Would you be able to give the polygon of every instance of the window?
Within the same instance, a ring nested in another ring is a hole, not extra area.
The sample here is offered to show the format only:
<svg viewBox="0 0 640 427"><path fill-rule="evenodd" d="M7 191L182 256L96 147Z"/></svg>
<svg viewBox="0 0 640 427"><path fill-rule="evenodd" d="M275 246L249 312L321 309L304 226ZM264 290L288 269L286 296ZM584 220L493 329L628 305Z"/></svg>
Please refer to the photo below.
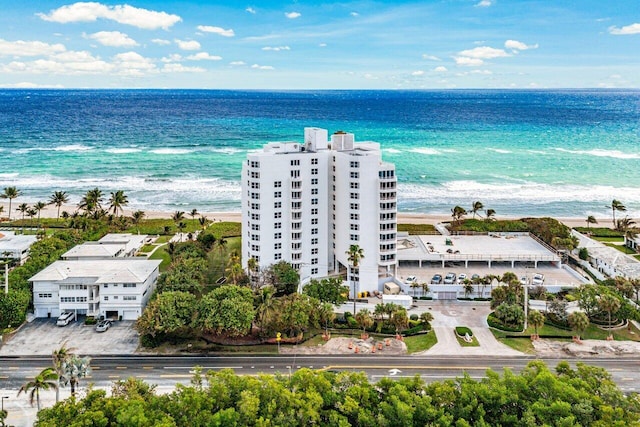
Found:
<svg viewBox="0 0 640 427"><path fill-rule="evenodd" d="M113 298L115 300L117 300L119 298L116 294Z"/></svg>
<svg viewBox="0 0 640 427"><path fill-rule="evenodd" d="M275 181L273 187L276 188L281 188L282 186L282 182L280 181Z"/></svg>
<svg viewBox="0 0 640 427"><path fill-rule="evenodd" d="M254 168L258 168L260 167L260 163L257 161L250 161L249 166L250 164L250 167Z"/></svg>
<svg viewBox="0 0 640 427"><path fill-rule="evenodd" d="M350 172L350 178L354 179L358 179L359 177L359 173L357 172Z"/></svg>
<svg viewBox="0 0 640 427"><path fill-rule="evenodd" d="M357 161L350 161L350 167L353 168L358 168L359 166L359 162Z"/></svg>
<svg viewBox="0 0 640 427"><path fill-rule="evenodd" d="M137 300L137 296L132 296L128 295L130 296L123 296L123 300L128 301L135 301Z"/></svg>
<svg viewBox="0 0 640 427"><path fill-rule="evenodd" d="M318 253L318 248L312 248L311 253L313 255L317 255Z"/></svg>
<svg viewBox="0 0 640 427"><path fill-rule="evenodd" d="M254 189L259 189L260 187L260 183L256 182L251 182L251 188Z"/></svg>
<svg viewBox="0 0 640 427"><path fill-rule="evenodd" d="M252 213L251 216L251 220L255 220L256 221L260 220L260 215L258 214Z"/></svg>
<svg viewBox="0 0 640 427"><path fill-rule="evenodd" d="M311 203L312 205L316 205L318 204L318 200L317 198L313 198L312 200L311 198Z"/></svg>
<svg viewBox="0 0 640 427"><path fill-rule="evenodd" d="M312 218L311 220L311 224L313 225L317 225L318 223L318 219L316 218Z"/></svg>
<svg viewBox="0 0 640 427"><path fill-rule="evenodd" d="M317 275L319 273L319 269L317 268L312 268L311 270L311 274L313 275Z"/></svg>
<svg viewBox="0 0 640 427"><path fill-rule="evenodd" d="M251 172L250 175L251 178L255 179L259 179L260 177L260 173L258 172Z"/></svg>
<svg viewBox="0 0 640 427"><path fill-rule="evenodd" d="M354 231L358 231L359 229L359 225L357 224L350 224L350 230Z"/></svg>
<svg viewBox="0 0 640 427"><path fill-rule="evenodd" d="M251 248L251 250L255 252L259 252L260 250L260 246L258 245L253 245L252 243Z"/></svg>
<svg viewBox="0 0 640 427"><path fill-rule="evenodd" d="M256 234L251 234L251 240L256 241L260 241L260 235Z"/></svg>
<svg viewBox="0 0 640 427"><path fill-rule="evenodd" d="M260 229L260 225L258 224L251 224L251 229L255 231L259 231Z"/></svg>
<svg viewBox="0 0 640 427"><path fill-rule="evenodd" d="M251 193L251 199L255 200L259 200L260 198L260 194L258 193Z"/></svg>
<svg viewBox="0 0 640 427"><path fill-rule="evenodd" d="M137 284L133 283L127 283L123 284L123 287L126 288L136 288L137 286Z"/></svg>
<svg viewBox="0 0 640 427"><path fill-rule="evenodd" d="M282 195L280 191L276 191L275 193L274 191L274 198L280 198Z"/></svg>
<svg viewBox="0 0 640 427"><path fill-rule="evenodd" d="M104 288L108 288L110 286L108 284L104 284Z"/></svg>
<svg viewBox="0 0 640 427"><path fill-rule="evenodd" d="M274 215L274 219L278 219L281 218L282 214L281 212L275 212Z"/></svg>
<svg viewBox="0 0 640 427"><path fill-rule="evenodd" d="M294 233L292 233L291 236L292 240L300 240L302 236L302 234L298 232Z"/></svg>
<svg viewBox="0 0 640 427"><path fill-rule="evenodd" d="M318 258L312 258L311 263L313 265L317 265L318 263Z"/></svg>
<svg viewBox="0 0 640 427"><path fill-rule="evenodd" d="M318 209L316 208L312 208L311 210L311 214L313 215L317 215L318 213Z"/></svg>
<svg viewBox="0 0 640 427"><path fill-rule="evenodd" d="M350 209L357 210L359 210L359 204L357 203L350 203Z"/></svg>
<svg viewBox="0 0 640 427"><path fill-rule="evenodd" d="M317 195L318 193L318 189L316 188L312 188L311 193L313 195Z"/></svg>
<svg viewBox="0 0 640 427"><path fill-rule="evenodd" d="M274 204L274 208L277 209L281 208L282 206L282 202L275 202Z"/></svg>
<svg viewBox="0 0 640 427"><path fill-rule="evenodd" d="M276 232L278 233L274 233L274 239L281 239L282 237L282 233L280 232Z"/></svg>
<svg viewBox="0 0 640 427"><path fill-rule="evenodd" d="M318 179L316 178L312 178L311 180L311 184L313 185L317 185L318 183Z"/></svg>
<svg viewBox="0 0 640 427"><path fill-rule="evenodd" d="M350 219L353 220L359 220L359 214L353 213L350 214Z"/></svg>
<svg viewBox="0 0 640 427"><path fill-rule="evenodd" d="M301 199L302 197L302 192L298 191L295 191L291 193L292 200L293 199Z"/></svg>
<svg viewBox="0 0 640 427"><path fill-rule="evenodd" d="M311 233L313 235L317 235L318 233L318 228L312 228Z"/></svg>
<svg viewBox="0 0 640 427"><path fill-rule="evenodd" d="M292 178L299 178L300 176L300 170L292 170L290 174Z"/></svg>
<svg viewBox="0 0 640 427"><path fill-rule="evenodd" d="M302 183L299 181L295 181L291 183L291 188L294 189L301 189L302 187Z"/></svg>
<svg viewBox="0 0 640 427"><path fill-rule="evenodd" d="M350 184L350 188L353 189L358 189L359 187L359 183L357 182L351 182Z"/></svg>
<svg viewBox="0 0 640 427"><path fill-rule="evenodd" d="M258 203L251 203L251 209L255 210L259 210L260 208L260 204Z"/></svg>
<svg viewBox="0 0 640 427"><path fill-rule="evenodd" d="M351 240L354 241L358 241L359 239L359 235L355 234L351 234L350 237Z"/></svg>
<svg viewBox="0 0 640 427"><path fill-rule="evenodd" d="M296 253L292 254L292 260L300 260L301 258L301 253Z"/></svg>
<svg viewBox="0 0 640 427"><path fill-rule="evenodd" d="M311 171L311 175L318 175L318 169L316 168L312 168Z"/></svg>
<svg viewBox="0 0 640 427"><path fill-rule="evenodd" d="M312 238L311 240L311 244L314 245L318 244L318 238Z"/></svg>
<svg viewBox="0 0 640 427"><path fill-rule="evenodd" d="M318 163L318 159L316 158L312 158L311 160L311 164L313 165L317 165Z"/></svg>
<svg viewBox="0 0 640 427"><path fill-rule="evenodd" d="M353 199L357 199L355 200L359 199L359 193L350 193L350 198Z"/></svg>
<svg viewBox="0 0 640 427"><path fill-rule="evenodd" d="M299 166L300 164L300 160L291 160L290 163L291 166Z"/></svg>
<svg viewBox="0 0 640 427"><path fill-rule="evenodd" d="M280 253L275 253L274 255L274 259L277 260L281 260L282 256L282 254Z"/></svg>
<svg viewBox="0 0 640 427"><path fill-rule="evenodd" d="M292 202L291 204L291 208L294 209L298 210L302 208L302 203L300 202Z"/></svg>
<svg viewBox="0 0 640 427"><path fill-rule="evenodd" d="M42 293L38 294L39 298L52 298L52 294L50 293Z"/></svg>
<svg viewBox="0 0 640 427"><path fill-rule="evenodd" d="M276 222L278 223L274 223L274 228L277 229L281 229L282 227L282 223L280 222Z"/></svg>
<svg viewBox="0 0 640 427"><path fill-rule="evenodd" d="M108 301L109 300L109 296L104 296L103 299L104 301Z"/></svg>
<svg viewBox="0 0 640 427"><path fill-rule="evenodd" d="M274 246L274 250L278 250L282 248L282 243L275 243Z"/></svg>

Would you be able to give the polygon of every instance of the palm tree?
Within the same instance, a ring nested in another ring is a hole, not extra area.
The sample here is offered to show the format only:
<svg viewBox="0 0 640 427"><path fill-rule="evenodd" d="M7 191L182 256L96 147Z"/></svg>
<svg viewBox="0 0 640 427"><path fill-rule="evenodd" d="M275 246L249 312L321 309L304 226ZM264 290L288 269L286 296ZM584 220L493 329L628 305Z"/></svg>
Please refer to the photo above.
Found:
<svg viewBox="0 0 640 427"><path fill-rule="evenodd" d="M66 341L59 349L52 352L52 357L53 367L58 376L60 382L62 377L63 371L63 363L73 356L75 348L66 347ZM56 388L56 402L60 401L59 400L59 388Z"/></svg>
<svg viewBox="0 0 640 427"><path fill-rule="evenodd" d="M259 267L258 261L254 257L250 257L247 261L247 276L249 277L251 285L254 285L254 281L255 275Z"/></svg>
<svg viewBox="0 0 640 427"><path fill-rule="evenodd" d="M420 285L422 289L423 293L423 296L425 296L430 292L430 288L428 283L426 282L422 282Z"/></svg>
<svg viewBox="0 0 640 427"><path fill-rule="evenodd" d="M25 203L23 203L18 206L17 211L21 212L22 214L22 220L24 223L25 215L29 209L29 205Z"/></svg>
<svg viewBox="0 0 640 427"><path fill-rule="evenodd" d="M349 264L349 270L348 272L349 280L353 283L353 288L354 314L356 310L356 284L352 277L353 271L351 270L356 270L359 266L360 260L364 258L364 250L357 245L353 243L346 252L347 256L348 256L347 260Z"/></svg>
<svg viewBox="0 0 640 427"><path fill-rule="evenodd" d="M44 369L32 380L26 383L19 389L18 396L22 393L29 394L29 402L33 407L34 399L36 402L38 411L40 411L40 390L45 391L51 389L56 389L57 391L58 386L57 382L58 376L53 368L49 367Z"/></svg>
<svg viewBox="0 0 640 427"><path fill-rule="evenodd" d="M494 220L495 218L496 211L493 209L487 209L486 212L486 216L485 221L489 221L487 222Z"/></svg>
<svg viewBox="0 0 640 427"><path fill-rule="evenodd" d="M226 268L226 272L231 279L232 283L236 286L244 271L242 267L240 263L234 263L230 265L230 266Z"/></svg>
<svg viewBox="0 0 640 427"><path fill-rule="evenodd" d="M89 191L82 197L78 207L83 210L88 214L94 214L98 213L102 210L103 192L97 187Z"/></svg>
<svg viewBox="0 0 640 427"><path fill-rule="evenodd" d="M590 322L588 316L583 312L577 311L572 313L568 317L568 322L575 334L576 338L579 342L581 334L588 328Z"/></svg>
<svg viewBox="0 0 640 427"><path fill-rule="evenodd" d="M415 281L410 284L411 289L413 289L413 297L415 298L416 289L421 287L421 284L416 281Z"/></svg>
<svg viewBox="0 0 640 427"><path fill-rule="evenodd" d="M141 210L138 210L132 213L132 220L133 224L135 224L137 232L139 235L139 230L138 226L140 222L145 216L145 212Z"/></svg>
<svg viewBox="0 0 640 427"><path fill-rule="evenodd" d="M430 312L424 312L419 316L420 320L424 323L428 323L432 322L434 318L432 313Z"/></svg>
<svg viewBox="0 0 640 427"><path fill-rule="evenodd" d="M589 215L586 220L588 231L589 229L591 224L597 224L597 220L593 215Z"/></svg>
<svg viewBox="0 0 640 427"><path fill-rule="evenodd" d="M189 214L192 218L193 221L198 214L199 214L197 209L193 208Z"/></svg>
<svg viewBox="0 0 640 427"><path fill-rule="evenodd" d="M373 325L374 321L369 310L367 309L362 309L355 315L355 319L357 323L363 330L362 334L363 340L366 335L366 329Z"/></svg>
<svg viewBox="0 0 640 427"><path fill-rule="evenodd" d="M177 223L183 220L185 212L181 211L175 211L172 216L172 220L176 223Z"/></svg>
<svg viewBox="0 0 640 427"><path fill-rule="evenodd" d="M622 232L626 234L632 227L636 224L635 221L627 216L623 217L625 218L619 219L617 220L616 229L617 230Z"/></svg>
<svg viewBox="0 0 640 427"><path fill-rule="evenodd" d="M626 207L618 200L617 199L613 199L610 206L612 210L613 225L615 229L617 224L615 215L616 211L618 211L622 212L626 211Z"/></svg>
<svg viewBox="0 0 640 427"><path fill-rule="evenodd" d="M476 202L473 202L471 211L473 214L473 219L475 219L475 216L478 211L482 211L484 207L483 203L479 201L474 201Z"/></svg>
<svg viewBox="0 0 640 427"><path fill-rule="evenodd" d="M128 205L128 198L125 194L123 190L118 190L115 192L111 192L109 202L109 210L113 212L114 215L118 216L118 212L120 212L122 216L124 206Z"/></svg>
<svg viewBox="0 0 640 427"><path fill-rule="evenodd" d="M33 207L37 212L38 226L40 226L40 222L41 210L43 210L47 205L45 202L39 201L35 203Z"/></svg>
<svg viewBox="0 0 640 427"><path fill-rule="evenodd" d="M465 298L469 295L473 293L474 289L473 285L470 279L465 279L463 288L464 292Z"/></svg>
<svg viewBox="0 0 640 427"><path fill-rule="evenodd" d="M14 186L10 187L5 187L2 194L0 194L0 198L7 199L9 199L8 212L9 217L8 219L10 222L11 218L11 210L12 200L22 195L22 192L19 190Z"/></svg>
<svg viewBox="0 0 640 427"><path fill-rule="evenodd" d="M71 390L71 395L75 397L76 389L80 379L91 374L90 361L90 357L79 357L75 355L72 355L63 361L61 369L62 374L60 377L60 382L65 386L69 383Z"/></svg>
<svg viewBox="0 0 640 427"><path fill-rule="evenodd" d="M607 312L608 316L608 322L610 333L608 339L612 339L612 323L611 319L612 313L616 313L621 307L621 303L619 299L614 296L609 294L604 294L606 295L602 295L598 301L598 307L603 311Z"/></svg>
<svg viewBox="0 0 640 427"><path fill-rule="evenodd" d="M408 323L408 318L406 309L400 307L395 310L391 316L391 323L395 326L396 335L399 335L401 331L407 327Z"/></svg>
<svg viewBox="0 0 640 427"><path fill-rule="evenodd" d="M458 205L455 206L455 207L451 209L452 215L454 222L459 223L463 217L467 213L465 209Z"/></svg>
<svg viewBox="0 0 640 427"><path fill-rule="evenodd" d="M532 310L529 312L528 319L529 323L534 326L535 333L533 339L539 339L538 330L539 327L543 326L545 321L545 317L540 311L536 310Z"/></svg>
<svg viewBox="0 0 640 427"><path fill-rule="evenodd" d="M32 228L33 226L33 219L38 213L38 212L34 207L30 207L27 211L26 215L30 218L31 226Z"/></svg>
<svg viewBox="0 0 640 427"><path fill-rule="evenodd" d="M204 216L200 216L199 220L198 221L200 225L201 226L203 231L205 230L208 223L208 219Z"/></svg>
<svg viewBox="0 0 640 427"><path fill-rule="evenodd" d="M177 227L180 233L180 242L182 242L183 232L183 231L187 226L185 222L180 221L177 225Z"/></svg>
<svg viewBox="0 0 640 427"><path fill-rule="evenodd" d="M218 240L217 242L220 253L222 253L226 250L227 240L223 237L221 236Z"/></svg>
<svg viewBox="0 0 640 427"><path fill-rule="evenodd" d="M54 191L54 193L50 196L49 203L50 204L55 205L57 208L57 220L59 220L60 216L60 210L61 206L69 202L69 198L66 192L64 191Z"/></svg>
<svg viewBox="0 0 640 427"><path fill-rule="evenodd" d="M4 206L0 206L0 217L4 211Z"/></svg>
<svg viewBox="0 0 640 427"><path fill-rule="evenodd" d="M325 336L329 336L328 329L328 324L334 320L336 316L332 304L325 302L320 305L318 312L318 318L321 324L323 324L325 328Z"/></svg>

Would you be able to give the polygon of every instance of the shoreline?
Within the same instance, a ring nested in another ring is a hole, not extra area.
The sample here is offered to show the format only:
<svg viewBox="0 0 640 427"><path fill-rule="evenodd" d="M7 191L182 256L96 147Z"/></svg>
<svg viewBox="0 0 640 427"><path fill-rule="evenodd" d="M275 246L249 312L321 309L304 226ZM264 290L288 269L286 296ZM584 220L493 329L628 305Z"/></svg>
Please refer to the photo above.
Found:
<svg viewBox="0 0 640 427"><path fill-rule="evenodd" d="M440 214L430 214L398 212L397 216L399 224L430 224L434 225L438 223L451 221L451 215L442 213ZM241 213L237 211L224 211L220 212L198 212L197 218L202 215L215 222L241 222ZM586 226L586 218L574 217L559 217L551 216L569 227L581 227ZM170 219L174 211L170 212L158 210L142 210L146 213L144 219ZM56 218L57 214L57 207L48 204L40 213L40 218ZM12 213L11 215L13 220L22 218L22 214L15 210L18 205L25 202L20 199L17 204L14 198L12 205ZM60 208L60 212L66 211L72 213L77 210L77 206L73 205L64 205ZM592 226L597 226L601 224L609 226L612 218L597 218L598 223ZM518 219L527 216L498 215L495 219ZM0 202L0 206L4 206L4 210L1 216L7 218L8 202L4 200ZM124 216L131 216L136 209L124 209ZM185 211L185 219L190 219L189 211Z"/></svg>

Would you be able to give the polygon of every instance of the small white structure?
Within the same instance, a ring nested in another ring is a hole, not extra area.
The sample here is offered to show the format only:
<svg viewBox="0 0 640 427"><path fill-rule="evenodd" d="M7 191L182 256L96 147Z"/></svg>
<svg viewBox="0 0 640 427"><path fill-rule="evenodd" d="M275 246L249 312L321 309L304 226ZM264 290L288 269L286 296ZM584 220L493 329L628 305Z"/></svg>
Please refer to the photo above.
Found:
<svg viewBox="0 0 640 427"><path fill-rule="evenodd" d="M408 295L391 295L383 294L382 299L383 304L392 303L403 307L407 309L411 308L413 302L413 298Z"/></svg>
<svg viewBox="0 0 640 427"><path fill-rule="evenodd" d="M124 234L108 234L96 242L86 242L76 246L62 255L62 258L66 260L95 260L125 257L133 257L141 249L148 236L144 235Z"/></svg>
<svg viewBox="0 0 640 427"><path fill-rule="evenodd" d="M136 320L142 312L155 288L159 272L160 260L153 260L130 258L116 258L99 260L68 260L55 262L29 279L33 283L34 309L36 317L58 317L63 310L91 316L104 316L108 318L120 318L124 320Z"/></svg>
<svg viewBox="0 0 640 427"><path fill-rule="evenodd" d="M615 248L607 246L580 233L575 230L571 233L579 239L579 247L583 247L587 249L591 265L600 272L605 274L610 277L622 276L628 279L635 279L640 278L640 262L636 259L622 252Z"/></svg>
<svg viewBox="0 0 640 427"><path fill-rule="evenodd" d="M37 241L36 235L17 235L13 232L9 231L2 231L0 234L0 258L10 258L15 260L21 264L28 258L30 246Z"/></svg>

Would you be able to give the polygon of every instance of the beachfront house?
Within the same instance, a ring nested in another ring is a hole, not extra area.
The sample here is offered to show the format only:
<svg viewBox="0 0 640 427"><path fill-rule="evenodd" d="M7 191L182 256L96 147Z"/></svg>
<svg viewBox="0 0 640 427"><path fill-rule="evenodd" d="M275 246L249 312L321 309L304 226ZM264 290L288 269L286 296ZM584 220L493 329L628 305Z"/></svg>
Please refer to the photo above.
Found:
<svg viewBox="0 0 640 427"><path fill-rule="evenodd" d="M28 235L20 234L16 235L13 231L3 231L0 232L0 259L9 259L21 264L25 262L29 255L29 250L32 244L37 241L36 235Z"/></svg>
<svg viewBox="0 0 640 427"><path fill-rule="evenodd" d="M335 132L329 140L327 129L304 128L304 142L283 142L266 144L261 151L249 153L242 169L242 262L245 269L249 259L254 258L259 265L265 267L283 260L291 263L300 273L302 281L350 270L349 284L355 284L355 292L381 290L386 278L396 274L397 195L395 165L383 162L379 144L372 142L356 142L353 133ZM358 268L351 271L346 253L351 245L358 245L364 252Z"/></svg>
<svg viewBox="0 0 640 427"><path fill-rule="evenodd" d="M102 316L113 319L136 320L142 312L155 288L159 272L160 260L152 260L133 258L111 258L113 259L71 260L56 261L29 279L33 286L34 309L36 317L58 317L62 311L69 311L89 316Z"/></svg>
<svg viewBox="0 0 640 427"><path fill-rule="evenodd" d="M66 260L95 260L113 258L130 257L134 256L141 249L148 237L147 235L119 234L112 233L106 235L98 241L86 242L74 247L62 255L62 258Z"/></svg>

